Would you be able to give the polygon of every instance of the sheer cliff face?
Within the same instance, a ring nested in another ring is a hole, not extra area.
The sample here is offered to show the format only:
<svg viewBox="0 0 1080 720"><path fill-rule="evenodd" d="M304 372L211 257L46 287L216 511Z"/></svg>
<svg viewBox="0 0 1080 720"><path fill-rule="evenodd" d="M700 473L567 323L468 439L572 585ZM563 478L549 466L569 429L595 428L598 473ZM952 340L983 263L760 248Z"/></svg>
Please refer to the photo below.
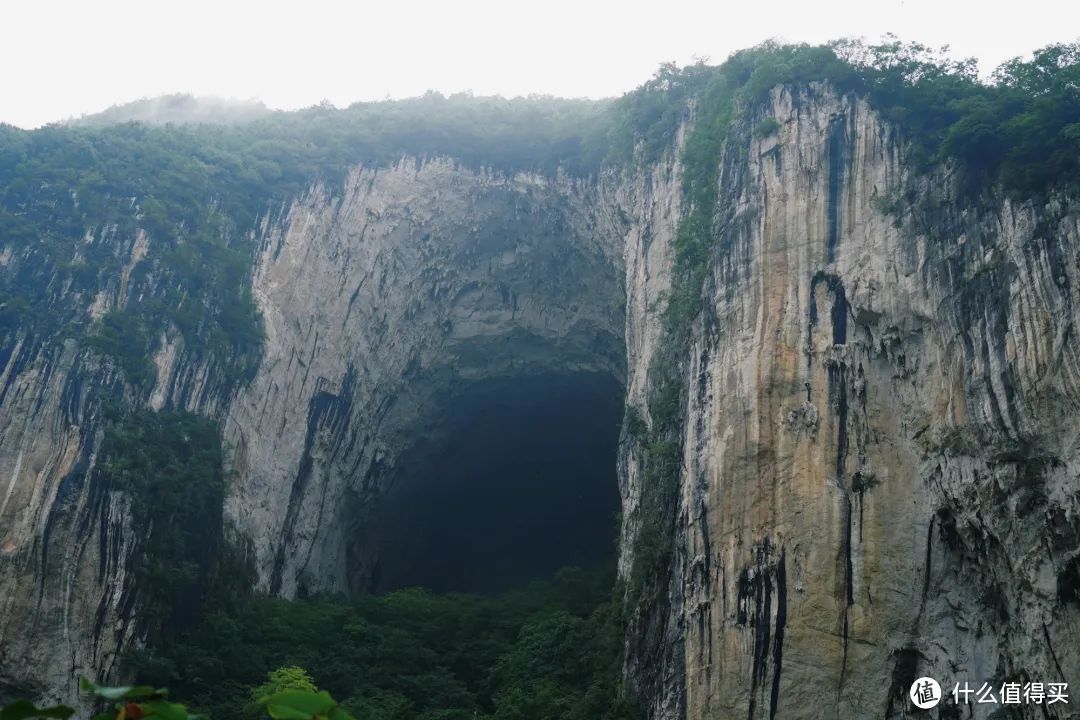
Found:
<svg viewBox="0 0 1080 720"><path fill-rule="evenodd" d="M469 171L450 160L408 161L387 169L356 168L333 194L318 185L260 227L261 247L253 267L253 287L266 327L264 354L252 381L234 394L172 328L161 328L154 386L139 392L124 384L122 373L73 341L58 344L29 327L6 337L0 355L0 694L74 699L78 674L115 680L122 651L142 641L138 624L139 594L129 571L140 542L127 496L94 482L106 398L157 409L184 409L221 419L232 472L226 511L229 533L254 559L258 589L290 597L303 591L344 591L371 586L380 553L363 542L373 499L380 497L407 447L419 437L437 438L456 402L491 383L555 376L622 384L625 378L622 240L627 224L616 202L628 190L528 174L509 176ZM89 232L85 242L110 243L126 270L93 296L64 295L66 306L90 319L133 300L127 277L154 249L154 237L129 237ZM3 272L20 272L21 255L0 245Z"/></svg>
<svg viewBox="0 0 1080 720"><path fill-rule="evenodd" d="M774 93L771 114L782 124L777 135L752 142L747 160L732 163L721 181L721 205L730 211L722 226L687 375L686 435L669 631L652 656L668 658L658 675L686 681L653 688L653 717L905 717L907 687L916 676L932 675L951 688L953 681L1080 681L1080 619L1075 592L1080 526L1077 483L1080 386L1077 284L1080 280L1080 230L1075 209L1062 200L1033 209L987 195L961 202L947 172L917 182L913 204L895 202L907 185L895 136L866 105L821 89ZM630 388L648 372L645 358L630 363ZM881 212L889 203L900 208L898 220Z"/></svg>
<svg viewBox="0 0 1080 720"><path fill-rule="evenodd" d="M376 551L360 543L373 500L379 496L416 437L437 435L450 408L481 382L541 375L604 374L623 381L623 336L622 219L596 187L526 175L509 178L472 173L443 160L419 165L409 161L389 170L354 170L341 197L330 200L319 187L295 204L283 225L269 230L254 274L254 289L267 326L266 352L254 381L239 394L228 411L225 439L234 449L235 478L227 509L241 535L252 544L261 589L291 597L299 591L342 591L369 587L380 559Z"/></svg>
<svg viewBox="0 0 1080 720"><path fill-rule="evenodd" d="M132 548L128 498L121 493L96 493L84 479L94 469L98 406L92 387L115 388L121 384L116 372L87 359L72 341L51 349L34 336L12 338L0 351L0 536L0 691L22 694L48 692L67 697L75 693L73 674L114 671L119 638L126 637L131 616L128 566Z"/></svg>

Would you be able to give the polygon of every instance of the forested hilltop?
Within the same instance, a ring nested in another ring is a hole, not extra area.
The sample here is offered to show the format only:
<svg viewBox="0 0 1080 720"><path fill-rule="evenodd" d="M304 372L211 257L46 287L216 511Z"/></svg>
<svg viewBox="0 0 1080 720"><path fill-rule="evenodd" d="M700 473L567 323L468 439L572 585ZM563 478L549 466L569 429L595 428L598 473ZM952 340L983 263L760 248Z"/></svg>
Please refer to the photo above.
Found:
<svg viewBox="0 0 1080 720"><path fill-rule="evenodd" d="M620 653L627 617L664 591L671 562L674 496L682 451L685 353L715 244L720 156L726 144L776 134L780 122L764 109L776 86L826 83L839 92L864 96L903 139L912 176L943 166L962 180L957 185L1031 204L1080 189L1080 45L1054 45L1003 65L984 80L973 64L918 45L842 41L823 46L767 44L736 53L720 65L664 66L640 88L620 98L600 101L427 95L413 99L275 113L227 124L86 123L27 131L0 125L0 369L26 348L67 349L110 372L94 483L132 495L132 524L146 537L138 563L140 619L149 647L124 661L141 680L175 687L176 699L223 717L258 713L251 705L274 670L329 689L361 718L634 718L633 702L616 703L623 666ZM685 210L675 239L673 283L660 308L665 344L654 369L647 416L627 413L626 430L647 448L642 518L629 575L612 595L613 573L572 571L503 597L439 596L411 589L379 597L309 598L294 602L251 596L243 560L227 549L221 510L230 480L222 469L228 453L215 421L185 413L144 410L156 379L153 358L168 331L180 333L185 352L205 361L227 396L250 380L263 353L264 329L250 286L261 223L279 221L294 200L318 182L330 197L340 196L348 171L358 164L376 168L441 158L494 174L533 173L588 183L647 165L671 150L680 127L687 128L680 181ZM88 313L100 293L122 281L115 307ZM150 238L138 251L119 253L113 238Z"/></svg>
<svg viewBox="0 0 1080 720"><path fill-rule="evenodd" d="M237 124L247 122L270 115L274 112L258 101L225 99L218 97L196 97L189 94L172 94L115 105L100 112L65 121L69 125L102 126L133 122L155 125L182 124Z"/></svg>
<svg viewBox="0 0 1080 720"><path fill-rule="evenodd" d="M316 181L339 187L347 168L356 164L383 165L408 157L451 157L468 166L502 172L563 172L582 177L652 159L670 144L679 125L694 113L693 133L687 142L684 184L701 221L713 205L713 160L739 115L749 115L776 85L825 81L844 92L862 93L909 138L914 168L949 160L980 185L998 183L1007 191L1024 197L1077 183L1080 176L1080 45L1054 45L1000 66L988 82L979 79L974 61L950 59L923 46L893 42L877 45L843 41L824 46L767 44L739 52L720 65L663 66L644 86L618 99L593 102L540 97L510 99L430 94L412 100L363 103L341 110L322 106L231 125L145 125L137 123L85 127L54 125L30 132L0 125L0 235L17 258L0 280L0 333L33 326L36 334L82 337L101 352L116 357L134 385L145 384L155 336L147 331L169 316L191 346L205 349L238 381L258 355L261 330L245 279L252 253L251 234L259 218L280 213L287 202ZM90 324L70 304L119 272L121 262L100 243L80 244L87 232L133 234L138 227L156 240L131 282L141 289L141 301ZM194 287L200 302L182 304L179 287ZM768 134L776 121L765 118L754 131ZM152 288L142 286L151 272L158 277Z"/></svg>

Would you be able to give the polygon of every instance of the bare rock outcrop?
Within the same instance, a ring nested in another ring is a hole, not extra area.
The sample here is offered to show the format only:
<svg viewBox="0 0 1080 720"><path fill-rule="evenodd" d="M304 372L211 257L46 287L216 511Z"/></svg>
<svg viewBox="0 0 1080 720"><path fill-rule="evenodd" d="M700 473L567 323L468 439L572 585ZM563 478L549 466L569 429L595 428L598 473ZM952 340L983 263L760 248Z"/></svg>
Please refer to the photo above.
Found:
<svg viewBox="0 0 1080 720"><path fill-rule="evenodd" d="M863 101L814 85L801 91L775 90L768 113L781 124L777 135L753 140L746 160L721 176L720 205L725 212L688 366L684 454L679 497L675 584L668 626L685 651L658 673L685 677L685 686L651 697L652 717L746 718L907 717L907 687L919 675L936 676L950 692L954 682L1076 682L1080 675L1076 566L1080 526L1077 477L1078 400L1077 339L1080 226L1070 200L1021 205L987 192L976 198L963 195L946 170L921 178L906 174L899 135ZM646 357L629 366L630 387L649 369ZM1017 710L1038 718L1043 709L1031 704ZM976 717L986 717L996 706L973 706Z"/></svg>

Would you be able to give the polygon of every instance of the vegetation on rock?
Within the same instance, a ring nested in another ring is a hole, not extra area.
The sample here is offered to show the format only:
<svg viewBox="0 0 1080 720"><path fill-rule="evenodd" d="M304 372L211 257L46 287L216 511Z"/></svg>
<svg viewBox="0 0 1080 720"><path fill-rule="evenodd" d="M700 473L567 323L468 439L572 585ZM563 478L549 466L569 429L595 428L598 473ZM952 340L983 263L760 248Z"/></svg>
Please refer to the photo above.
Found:
<svg viewBox="0 0 1080 720"><path fill-rule="evenodd" d="M645 474L627 595L631 605L652 603L665 589L671 566L687 389L686 382L692 323L701 316L703 288L709 268L727 248L725 238L733 238L733 208L726 205L719 182L726 162L736 161L750 144L751 126L759 137L776 133L780 123L764 110L771 91L778 86L800 87L823 82L840 92L862 94L905 137L909 165L916 174L943 162L954 166L973 188L999 186L1020 200L1038 199L1050 192L1075 190L1080 184L1080 44L1050 46L1035 52L1031 61L1015 59L1000 66L987 83L979 78L974 60L952 60L942 51L891 39L876 46L845 40L822 46L767 44L735 53L721 65L663 66L652 80L616 103L619 118L609 136L610 157L628 157L635 146L638 160L650 163L672 148L680 125L688 129L681 155L683 214L675 239L672 285L663 307L662 330L665 337L650 369L649 433L636 432Z"/></svg>
<svg viewBox="0 0 1080 720"><path fill-rule="evenodd" d="M217 423L189 413L141 411L126 413L110 409L101 450L102 462L92 481L101 489L125 491L131 499L131 522L138 539L133 568L139 621L153 639L195 623L208 608L217 607L248 587L249 581L240 554L225 542L223 519L225 485L223 452Z"/></svg>

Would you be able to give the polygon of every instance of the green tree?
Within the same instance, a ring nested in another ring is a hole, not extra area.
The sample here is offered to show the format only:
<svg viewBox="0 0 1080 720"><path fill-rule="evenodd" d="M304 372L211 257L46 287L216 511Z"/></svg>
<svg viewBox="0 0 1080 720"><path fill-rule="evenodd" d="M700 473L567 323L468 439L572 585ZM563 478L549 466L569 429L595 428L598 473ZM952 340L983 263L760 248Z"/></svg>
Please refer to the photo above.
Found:
<svg viewBox="0 0 1080 720"><path fill-rule="evenodd" d="M250 718L259 718L265 714L265 703L269 698L284 692L291 692L318 693L319 691L306 670L297 666L282 666L268 673L265 682L254 688L250 691L251 701L245 708L244 715Z"/></svg>
<svg viewBox="0 0 1080 720"><path fill-rule="evenodd" d="M272 671L267 674L267 681L252 690L252 700L258 702L274 694L285 691L298 691L317 692L318 690L307 671L297 666L285 666Z"/></svg>

